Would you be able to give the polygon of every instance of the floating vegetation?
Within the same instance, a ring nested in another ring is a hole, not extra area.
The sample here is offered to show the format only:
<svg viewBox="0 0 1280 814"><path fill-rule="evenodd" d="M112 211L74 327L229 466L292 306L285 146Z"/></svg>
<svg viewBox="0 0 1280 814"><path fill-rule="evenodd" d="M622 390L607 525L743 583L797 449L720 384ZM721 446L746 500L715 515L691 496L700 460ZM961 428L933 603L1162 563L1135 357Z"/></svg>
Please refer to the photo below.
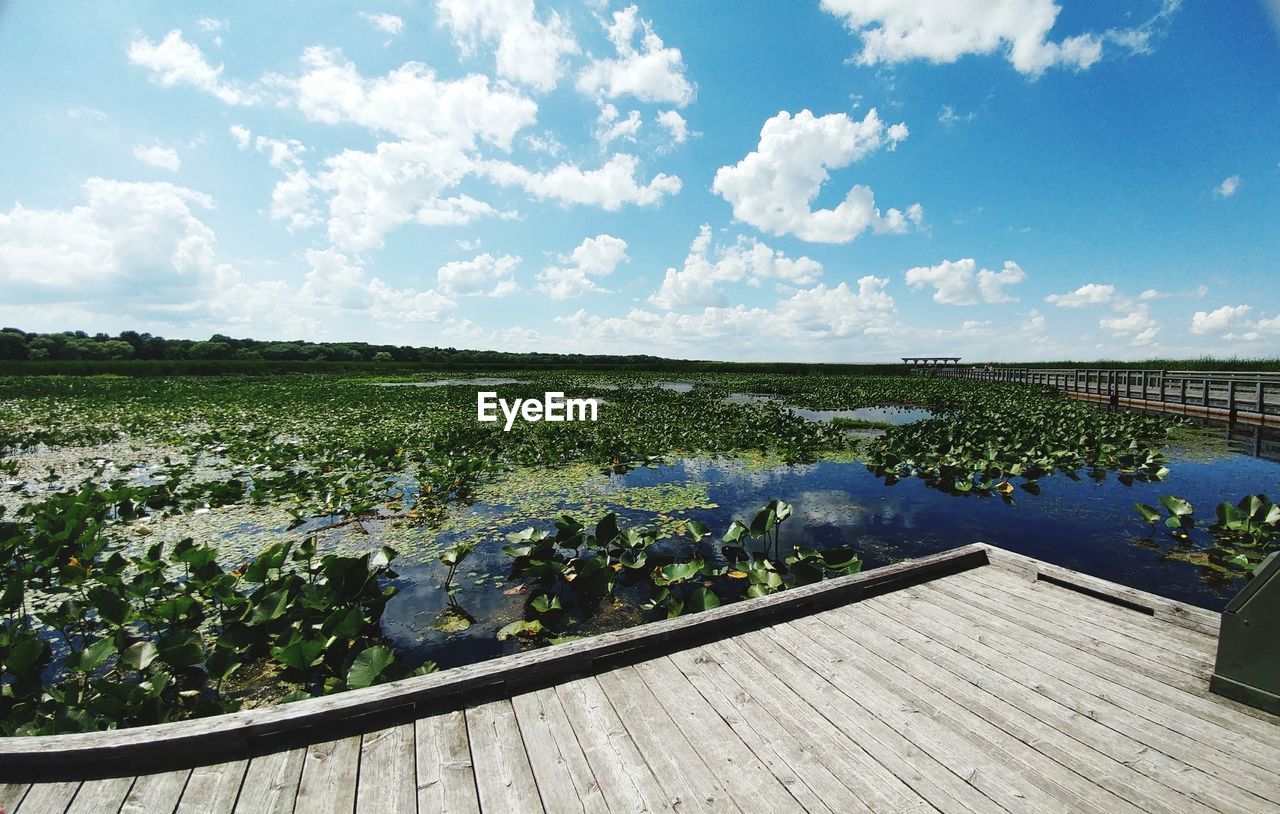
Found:
<svg viewBox="0 0 1280 814"><path fill-rule="evenodd" d="M1187 439L1176 420L1101 410L1048 390L1006 384L912 376L690 374L592 373L546 372L485 376L482 386L511 401L553 391L602 400L598 422L515 423L510 432L475 421L477 379L383 388L369 379L331 375L156 378L0 377L0 689L0 733L80 731L174 720L360 687L406 675L455 646L470 659L706 609L860 569L866 557L881 562L949 542L946 535L913 524L922 491L900 486L914 504L886 503L880 483L927 484L934 499L998 497L991 505L1010 514L1049 477L1131 485L1161 481L1169 474L1162 447ZM1179 517L1168 559L1203 560L1236 575L1276 546L1271 504L1258 494L1203 527L1165 505L1156 520ZM413 611L384 613L397 592L413 595ZM814 473L833 471L845 479L816 491ZM850 496L851 472L879 492ZM421 653L412 644L429 640L437 650ZM533 530L550 517L560 517L553 529ZM773 493L783 497L742 516Z"/></svg>
<svg viewBox="0 0 1280 814"><path fill-rule="evenodd" d="M1274 504L1264 493L1244 496L1236 503L1222 502L1216 507L1214 520L1204 528L1211 540L1211 546L1195 552L1197 559L1190 559L1188 552L1177 552L1182 558L1229 572L1252 571L1272 552L1280 549L1280 505ZM1153 525L1161 520L1179 544L1190 545L1191 534L1198 528L1193 505L1180 497L1163 496L1158 500L1169 516L1164 517L1156 507L1142 503L1135 504L1135 509L1144 520Z"/></svg>
<svg viewBox="0 0 1280 814"><path fill-rule="evenodd" d="M709 610L726 602L767 595L788 587L857 572L862 566L858 553L850 549L816 551L797 547L783 559L779 542L781 524L792 515L792 506L775 498L758 510L749 524L735 520L722 537L723 546L718 552L704 541L712 531L697 520L686 524L687 539L679 548L658 547L658 536L652 529L621 527L616 514L606 514L590 529L568 514L555 520L555 534L529 527L510 536L502 551L512 558L512 576L529 587L524 619L510 623L497 632L500 640L516 637L535 642L564 638L595 614L606 600L625 602L628 597L641 597L637 607L650 618L667 618Z"/></svg>

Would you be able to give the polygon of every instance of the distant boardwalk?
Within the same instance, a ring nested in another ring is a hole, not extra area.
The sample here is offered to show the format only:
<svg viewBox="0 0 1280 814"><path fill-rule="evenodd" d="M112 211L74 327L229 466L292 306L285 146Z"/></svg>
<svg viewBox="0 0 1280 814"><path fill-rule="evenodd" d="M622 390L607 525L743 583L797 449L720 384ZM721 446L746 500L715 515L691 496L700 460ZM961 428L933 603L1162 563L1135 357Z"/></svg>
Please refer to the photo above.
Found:
<svg viewBox="0 0 1280 814"><path fill-rule="evenodd" d="M984 546L978 545L691 616L381 687L254 713L181 725L187 732L157 728L127 732L0 742L0 772L16 784L0 786L0 804L6 812L475 812L571 811L886 812L1280 812L1280 719L1208 694L1218 615ZM247 751L159 773L81 780L101 760L160 760L167 741L170 762L206 749ZM292 726L311 726L303 743L273 750L245 739L248 732L286 734ZM394 717L396 697L419 705L397 719L350 731L352 716L381 712ZM26 784L50 771L63 779Z"/></svg>

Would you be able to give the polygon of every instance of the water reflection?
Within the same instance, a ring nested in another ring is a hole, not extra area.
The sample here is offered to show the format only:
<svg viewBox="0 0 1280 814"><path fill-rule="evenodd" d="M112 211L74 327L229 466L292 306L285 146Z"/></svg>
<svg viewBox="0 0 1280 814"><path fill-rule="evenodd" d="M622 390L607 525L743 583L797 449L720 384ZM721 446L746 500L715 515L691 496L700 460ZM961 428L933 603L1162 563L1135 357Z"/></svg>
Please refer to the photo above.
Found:
<svg viewBox="0 0 1280 814"><path fill-rule="evenodd" d="M1127 485L1112 476L1099 480L1054 475L1039 481L1039 495L1017 491L1011 504L997 498L959 497L931 489L918 479L906 479L890 487L859 463L821 462L797 466L763 466L729 458L693 457L612 476L616 486L704 483L715 507L688 513L720 534L734 518L748 520L765 501L777 496L792 503L796 513L782 528L782 547L857 548L867 569L980 541L1191 604L1220 611L1244 583L1165 556L1179 547L1160 525L1153 529L1133 511L1134 502L1156 504L1160 495L1174 494L1189 500L1202 513L1248 492L1280 493L1280 466L1265 459L1229 454L1207 459L1175 455L1167 481L1155 483L1134 482ZM493 579L507 574L510 562L495 542L477 548L457 599L478 622L465 632L448 634L429 629L447 603L439 585L444 569L433 563L402 568L401 593L389 605L383 625L398 647L421 658L431 658L448 667L513 651L515 644L496 641L497 628L520 617L525 596L508 592L514 587ZM612 615L596 621L603 627L639 621L633 608L615 607ZM510 506L476 505L467 510L491 517L509 516ZM501 530L514 531L531 524L550 529L551 516L528 519ZM626 524L652 523L652 516L620 510Z"/></svg>

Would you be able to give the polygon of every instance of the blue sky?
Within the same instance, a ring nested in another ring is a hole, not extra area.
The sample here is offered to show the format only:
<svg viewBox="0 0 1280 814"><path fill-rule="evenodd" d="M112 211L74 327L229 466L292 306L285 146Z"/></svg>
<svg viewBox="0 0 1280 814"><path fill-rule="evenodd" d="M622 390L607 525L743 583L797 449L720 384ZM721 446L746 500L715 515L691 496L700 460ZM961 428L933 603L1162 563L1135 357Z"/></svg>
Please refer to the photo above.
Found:
<svg viewBox="0 0 1280 814"><path fill-rule="evenodd" d="M1130 3L1036 0L809 0L784 4L480 0L178 4L174 3L0 2L0 104L8 113L0 144L0 323L30 330L147 331L173 337L242 336L748 360L876 361L929 353L993 360L1280 354L1280 22L1278 0L1140 0Z"/></svg>

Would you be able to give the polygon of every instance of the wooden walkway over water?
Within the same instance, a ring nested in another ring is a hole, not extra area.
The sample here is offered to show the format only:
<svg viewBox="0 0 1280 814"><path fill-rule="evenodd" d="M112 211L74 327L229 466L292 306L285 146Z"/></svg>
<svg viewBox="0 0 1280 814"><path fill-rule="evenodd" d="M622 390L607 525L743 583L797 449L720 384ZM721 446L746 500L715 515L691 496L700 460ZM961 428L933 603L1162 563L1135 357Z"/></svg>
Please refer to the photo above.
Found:
<svg viewBox="0 0 1280 814"><path fill-rule="evenodd" d="M1280 719L1207 693L1218 615L984 546L971 547L710 612L362 691L276 709L146 730L0 743L0 776L0 808L7 812L441 812L604 811L849 812L1280 812ZM374 724L370 716L397 697L415 699L397 718ZM81 779L117 757L136 763L118 776ZM300 742L272 749L267 742L291 731L307 733ZM167 756L169 771L137 774ZM198 758L207 748L227 752L215 760Z"/></svg>
<svg viewBox="0 0 1280 814"><path fill-rule="evenodd" d="M1120 406L1161 411L1256 425L1280 423L1280 373L1258 372L1178 371L1124 369L976 368L946 367L920 370L934 375L1055 387L1081 399Z"/></svg>

